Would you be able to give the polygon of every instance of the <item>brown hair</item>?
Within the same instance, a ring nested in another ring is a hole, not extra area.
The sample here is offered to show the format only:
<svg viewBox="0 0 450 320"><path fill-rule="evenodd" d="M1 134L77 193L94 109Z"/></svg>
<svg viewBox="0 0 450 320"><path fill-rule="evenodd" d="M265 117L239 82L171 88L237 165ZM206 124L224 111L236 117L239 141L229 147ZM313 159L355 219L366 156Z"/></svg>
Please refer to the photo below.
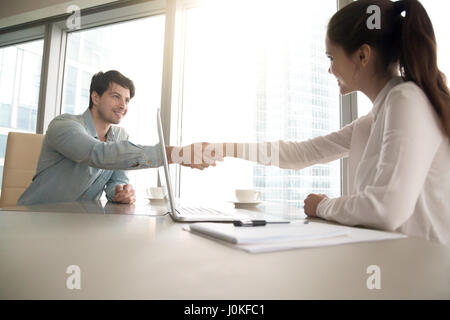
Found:
<svg viewBox="0 0 450 320"><path fill-rule="evenodd" d="M114 70L111 70L104 73L100 71L93 76L91 82L90 89L90 93L89 108L92 108L93 102L91 96L94 91L100 96L102 96L104 92L108 89L111 83L115 83L125 88L128 88L130 92L130 99L134 97L135 89L133 81L126 77L118 71Z"/></svg>
<svg viewBox="0 0 450 320"><path fill-rule="evenodd" d="M437 46L433 27L430 19L426 11L418 0L402 0L394 2L387 0L357 0L340 10L330 19L327 30L327 35L330 40L344 49L347 54L352 54L364 44L368 44L377 51L383 66L386 70L394 63L399 63L402 76L406 81L412 81L424 91L440 119L446 136L450 139L450 93L446 83L445 75L437 68ZM380 9L381 28L368 29L366 22L371 14L366 12L369 5L377 5ZM401 16L404 11L406 16Z"/></svg>

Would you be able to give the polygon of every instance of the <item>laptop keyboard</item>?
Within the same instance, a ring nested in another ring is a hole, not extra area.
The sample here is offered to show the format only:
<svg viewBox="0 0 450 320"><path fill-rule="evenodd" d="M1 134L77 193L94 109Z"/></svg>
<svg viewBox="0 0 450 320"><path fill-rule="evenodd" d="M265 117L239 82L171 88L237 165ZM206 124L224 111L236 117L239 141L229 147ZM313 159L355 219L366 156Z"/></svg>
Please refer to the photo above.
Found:
<svg viewBox="0 0 450 320"><path fill-rule="evenodd" d="M180 207L176 209L181 215L186 216L232 216L232 214L225 212L216 210L211 208L197 207Z"/></svg>

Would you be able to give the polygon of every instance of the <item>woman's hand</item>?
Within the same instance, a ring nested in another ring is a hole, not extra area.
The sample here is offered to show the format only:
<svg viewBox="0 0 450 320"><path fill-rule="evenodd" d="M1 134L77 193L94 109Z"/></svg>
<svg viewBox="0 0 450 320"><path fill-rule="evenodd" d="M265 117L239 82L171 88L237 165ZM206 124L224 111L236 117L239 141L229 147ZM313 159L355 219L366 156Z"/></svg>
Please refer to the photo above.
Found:
<svg viewBox="0 0 450 320"><path fill-rule="evenodd" d="M329 198L324 194L309 194L305 200L304 201L304 213L310 217L316 217L317 215L317 210L318 204L325 198Z"/></svg>

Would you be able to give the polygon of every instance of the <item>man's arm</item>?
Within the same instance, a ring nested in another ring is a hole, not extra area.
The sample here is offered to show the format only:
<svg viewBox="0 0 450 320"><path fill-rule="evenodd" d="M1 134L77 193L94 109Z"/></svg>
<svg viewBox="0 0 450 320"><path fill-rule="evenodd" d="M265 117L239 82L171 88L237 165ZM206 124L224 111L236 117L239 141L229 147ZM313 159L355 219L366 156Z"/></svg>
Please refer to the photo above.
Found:
<svg viewBox="0 0 450 320"><path fill-rule="evenodd" d="M55 119L50 124L46 134L46 138L49 146L66 157L78 163L85 163L92 167L113 170L128 170L159 167L163 164L161 149L160 145L150 146L137 145L125 140L105 143L98 140L88 134L83 126L79 123L70 119ZM204 144L199 143L200 149L200 160L198 163L191 160L186 160L183 154L183 150L196 150L194 144L183 147L166 147L169 163L177 163L188 166L192 168L203 169L214 163L206 163L202 158L202 147ZM181 155L181 158L174 159L173 155L177 156ZM194 153L192 153L192 159L194 159Z"/></svg>
<svg viewBox="0 0 450 320"><path fill-rule="evenodd" d="M136 145L126 140L113 142L104 143L89 135L81 124L75 121L68 119L55 119L50 124L46 134L46 138L49 146L66 157L78 163L85 163L92 167L113 170L125 170L156 167L162 165L162 157L159 145L153 146L144 146Z"/></svg>

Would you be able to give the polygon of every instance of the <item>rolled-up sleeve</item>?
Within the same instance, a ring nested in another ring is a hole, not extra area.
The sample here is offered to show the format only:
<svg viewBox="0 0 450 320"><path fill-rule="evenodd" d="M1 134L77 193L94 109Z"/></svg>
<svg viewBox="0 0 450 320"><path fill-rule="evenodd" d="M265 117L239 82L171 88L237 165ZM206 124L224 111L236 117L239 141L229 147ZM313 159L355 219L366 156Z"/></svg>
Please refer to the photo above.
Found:
<svg viewBox="0 0 450 320"><path fill-rule="evenodd" d="M384 123L382 146L375 166L360 167L360 174L374 178L361 187L361 191L355 194L333 199L323 199L318 205L317 216L348 225L360 225L387 230L395 230L405 223L412 214L435 155L443 139L437 117L423 92L416 90L403 90L395 88L387 98ZM375 169L374 175L367 173Z"/></svg>
<svg viewBox="0 0 450 320"><path fill-rule="evenodd" d="M46 138L49 146L66 157L77 163L84 163L92 167L111 170L128 170L158 167L162 165L162 157L160 145L148 146L137 145L125 140L113 142L102 142L89 135L83 125L75 121L68 119L55 119L50 124L46 134Z"/></svg>
<svg viewBox="0 0 450 320"><path fill-rule="evenodd" d="M127 175L125 171L119 170L118 171L114 171L111 177L108 181L105 186L105 191L106 197L110 202L115 196L115 189L116 185L121 184L123 185L128 184L129 180Z"/></svg>

